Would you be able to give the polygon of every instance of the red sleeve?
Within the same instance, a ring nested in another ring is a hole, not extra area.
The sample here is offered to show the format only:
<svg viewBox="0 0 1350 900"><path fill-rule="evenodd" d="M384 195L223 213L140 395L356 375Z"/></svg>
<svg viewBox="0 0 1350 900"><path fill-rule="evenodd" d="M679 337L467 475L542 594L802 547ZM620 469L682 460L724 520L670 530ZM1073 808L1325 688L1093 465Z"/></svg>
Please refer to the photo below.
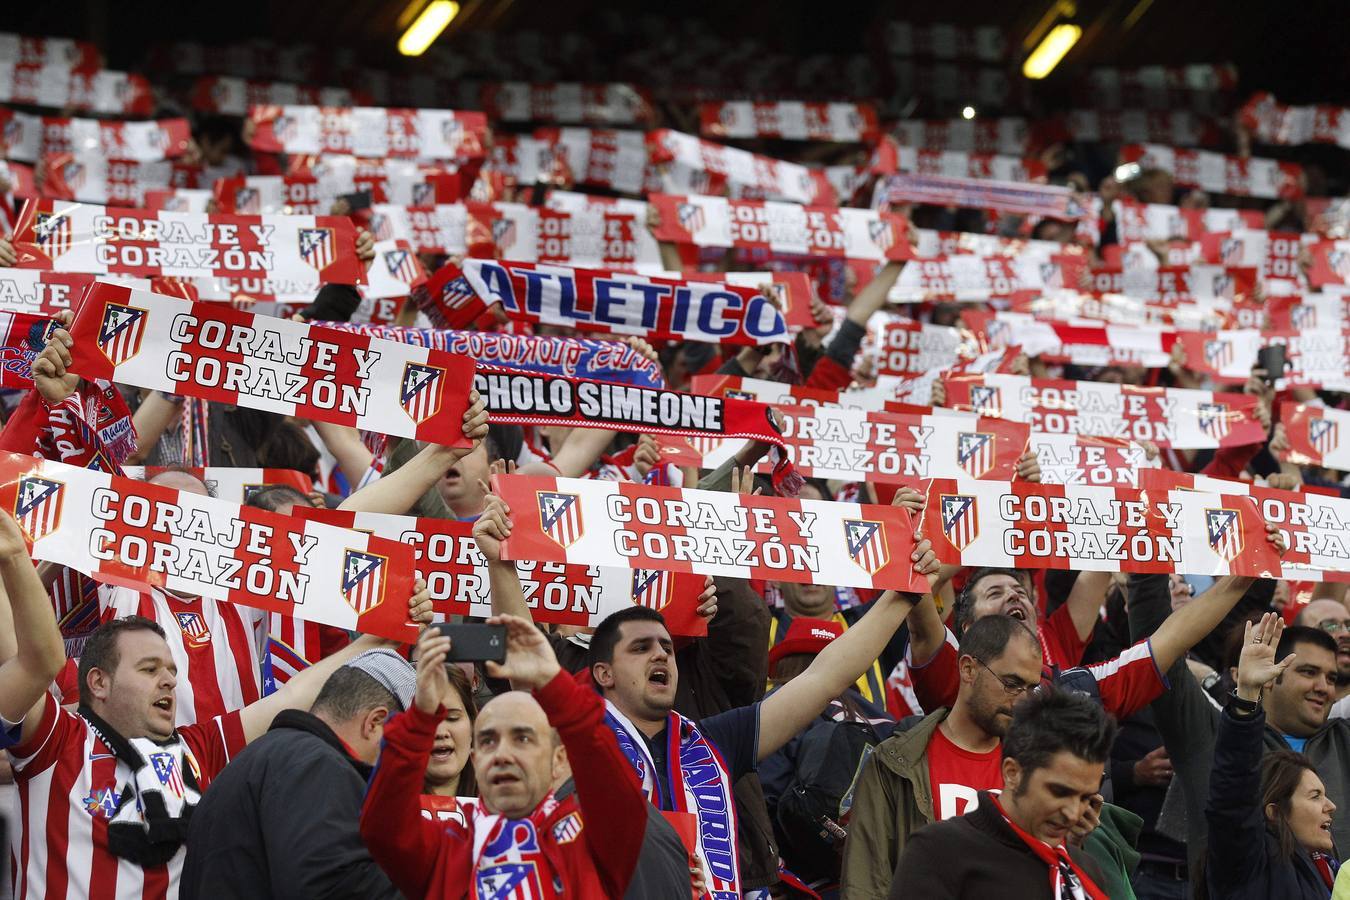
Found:
<svg viewBox="0 0 1350 900"><path fill-rule="evenodd" d="M604 705L595 691L581 687L566 670L559 672L548 684L534 691L534 695L561 736L572 770L587 841L597 873L607 889L607 896L618 897L625 893L634 872L647 825L647 802L632 766L622 753L613 732L603 722Z"/></svg>
<svg viewBox="0 0 1350 900"><path fill-rule="evenodd" d="M853 378L851 371L827 355L822 355L818 360L804 383L807 387L837 390L848 388L852 384Z"/></svg>
<svg viewBox="0 0 1350 900"><path fill-rule="evenodd" d="M44 699L38 727L29 741L9 748L16 781L26 780L46 770L56 763L66 742L76 738L82 730L82 721L78 716L63 709L49 692Z"/></svg>
<svg viewBox="0 0 1350 900"><path fill-rule="evenodd" d="M241 718L241 711L236 710L214 718L208 721L178 728L179 735L191 751L198 764L203 782L201 788L205 787L246 744Z"/></svg>
<svg viewBox="0 0 1350 900"><path fill-rule="evenodd" d="M1210 462L1202 469L1200 474L1211 476L1238 479L1248 464L1264 444L1255 443L1244 445L1218 448Z"/></svg>
<svg viewBox="0 0 1350 900"><path fill-rule="evenodd" d="M1098 664L1086 667L1097 681L1103 708L1119 720L1126 718L1144 707L1160 696L1167 686L1166 679L1156 666L1150 641L1145 640L1129 648L1115 658Z"/></svg>
<svg viewBox="0 0 1350 900"><path fill-rule="evenodd" d="M360 818L361 834L372 857L400 890L409 898L420 898L432 893L432 882L441 852L452 855L455 870L446 874L457 884L468 884L471 875L470 844L467 832L454 823L429 821L421 816L420 799L426 765L442 714L427 714L415 707L388 720L384 728L382 750L367 788Z"/></svg>
<svg viewBox="0 0 1350 900"><path fill-rule="evenodd" d="M35 388L27 391L0 432L0 452L14 452L31 455L39 448L41 437L48 420L47 410L40 402L39 394Z"/></svg>
<svg viewBox="0 0 1350 900"><path fill-rule="evenodd" d="M948 630L944 641L937 653L923 666L910 665L910 672L915 694L925 713L931 713L942 707L950 707L954 705L959 688L958 654L952 633Z"/></svg>
<svg viewBox="0 0 1350 900"><path fill-rule="evenodd" d="M1043 638L1056 658L1044 661L1060 668L1071 668L1079 665L1088 643L1080 637L1067 603L1063 603L1041 624L1040 629Z"/></svg>

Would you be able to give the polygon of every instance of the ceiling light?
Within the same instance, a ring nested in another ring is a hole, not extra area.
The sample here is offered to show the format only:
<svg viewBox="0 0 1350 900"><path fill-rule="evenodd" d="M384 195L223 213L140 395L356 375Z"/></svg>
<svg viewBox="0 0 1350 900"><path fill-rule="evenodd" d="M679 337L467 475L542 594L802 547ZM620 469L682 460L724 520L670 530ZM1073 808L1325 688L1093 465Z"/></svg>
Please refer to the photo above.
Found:
<svg viewBox="0 0 1350 900"><path fill-rule="evenodd" d="M971 106L964 106L961 112L962 118L968 120L975 118L976 114L975 108Z"/></svg>
<svg viewBox="0 0 1350 900"><path fill-rule="evenodd" d="M1053 28L1024 62L1022 71L1025 77L1032 79L1042 79L1049 75L1082 35L1082 29L1079 25L1061 24Z"/></svg>
<svg viewBox="0 0 1350 900"><path fill-rule="evenodd" d="M407 56L419 56L436 40L460 10L459 3L448 0L433 0L417 17L398 41L398 49L401 54Z"/></svg>

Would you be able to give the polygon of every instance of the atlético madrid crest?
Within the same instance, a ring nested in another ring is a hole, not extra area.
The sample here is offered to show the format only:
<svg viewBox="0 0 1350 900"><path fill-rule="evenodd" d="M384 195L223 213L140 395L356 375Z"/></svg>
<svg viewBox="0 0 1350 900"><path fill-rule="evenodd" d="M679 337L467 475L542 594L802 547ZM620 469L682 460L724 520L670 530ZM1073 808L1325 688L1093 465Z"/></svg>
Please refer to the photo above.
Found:
<svg viewBox="0 0 1350 900"><path fill-rule="evenodd" d="M15 518L25 535L34 542L54 532L59 527L64 493L64 483L45 477L31 475L20 478L16 495Z"/></svg>
<svg viewBox="0 0 1350 900"><path fill-rule="evenodd" d="M581 537L583 530L580 500L578 494L544 491L539 491L537 495L541 526L543 531L563 548L569 547Z"/></svg>
<svg viewBox="0 0 1350 900"><path fill-rule="evenodd" d="M673 577L673 573L664 570L634 569L632 576L633 603L659 611L669 604Z"/></svg>
<svg viewBox="0 0 1350 900"><path fill-rule="evenodd" d="M1316 452L1324 456L1336 450L1339 446L1338 435L1338 423L1332 420L1324 418L1309 418L1307 422L1309 443Z"/></svg>
<svg viewBox="0 0 1350 900"><path fill-rule="evenodd" d="M113 366L117 366L133 358L140 350L148 319L148 310L121 304L106 303L96 342L99 349Z"/></svg>
<svg viewBox="0 0 1350 900"><path fill-rule="evenodd" d="M845 519L842 523L849 555L857 565L870 575L874 575L889 563L889 552L884 531L880 522L868 520L859 520Z"/></svg>
<svg viewBox="0 0 1350 900"><path fill-rule="evenodd" d="M387 557L369 552L347 549L344 556L342 579L342 591L344 599L358 615L365 614L382 603L385 598Z"/></svg>
<svg viewBox="0 0 1350 900"><path fill-rule="evenodd" d="M942 494L940 498L940 513L943 532L950 543L958 550L963 550L978 537L977 505L974 497L969 495L952 495Z"/></svg>
<svg viewBox="0 0 1350 900"><path fill-rule="evenodd" d="M982 385L975 385L970 388L970 402L971 410L978 414L998 417L1002 415L1001 390L997 387Z"/></svg>
<svg viewBox="0 0 1350 900"><path fill-rule="evenodd" d="M957 462L972 478L980 478L992 468L995 442L993 433L957 433Z"/></svg>
<svg viewBox="0 0 1350 900"><path fill-rule="evenodd" d="M1207 535L1209 544L1215 553L1230 563L1236 559L1243 549L1243 543L1241 529L1241 517L1238 510L1226 508L1205 509Z"/></svg>
<svg viewBox="0 0 1350 900"><path fill-rule="evenodd" d="M298 228L298 247L301 260L317 271L321 271L334 261L336 254L336 243L334 229L326 227Z"/></svg>
<svg viewBox="0 0 1350 900"><path fill-rule="evenodd" d="M416 424L420 424L433 416L440 410L445 368L410 362L405 364L399 395L401 406Z"/></svg>

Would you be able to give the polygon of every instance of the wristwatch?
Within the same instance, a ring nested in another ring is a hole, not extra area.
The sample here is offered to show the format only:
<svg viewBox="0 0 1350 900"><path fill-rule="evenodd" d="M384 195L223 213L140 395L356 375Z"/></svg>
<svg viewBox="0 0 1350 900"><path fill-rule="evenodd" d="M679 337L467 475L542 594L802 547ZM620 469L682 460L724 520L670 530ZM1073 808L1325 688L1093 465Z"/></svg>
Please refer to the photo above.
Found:
<svg viewBox="0 0 1350 900"><path fill-rule="evenodd" d="M1237 718L1252 718L1260 711L1261 707L1259 700L1248 700L1239 696L1236 689L1230 692L1228 707Z"/></svg>

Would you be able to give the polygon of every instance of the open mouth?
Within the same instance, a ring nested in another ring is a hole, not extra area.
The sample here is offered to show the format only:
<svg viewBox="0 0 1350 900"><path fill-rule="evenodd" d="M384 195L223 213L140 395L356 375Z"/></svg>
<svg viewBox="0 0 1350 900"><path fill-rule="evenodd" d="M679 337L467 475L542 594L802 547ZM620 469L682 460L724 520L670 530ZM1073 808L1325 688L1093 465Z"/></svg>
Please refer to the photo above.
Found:
<svg viewBox="0 0 1350 900"><path fill-rule="evenodd" d="M1332 823L1331 820L1327 820L1319 826L1322 831L1330 832Z"/></svg>
<svg viewBox="0 0 1350 900"><path fill-rule="evenodd" d="M512 773L499 773L492 776L489 780L489 784L494 787L499 787L517 785L521 783L521 779L516 775Z"/></svg>
<svg viewBox="0 0 1350 900"><path fill-rule="evenodd" d="M1008 608L1005 614L1010 617L1025 622L1027 619L1027 613L1025 608L1020 604L1015 604Z"/></svg>
<svg viewBox="0 0 1350 900"><path fill-rule="evenodd" d="M452 745L444 745L434 747L430 757L432 761L441 762L447 762L452 759L456 748Z"/></svg>
<svg viewBox="0 0 1350 900"><path fill-rule="evenodd" d="M158 699L153 705L155 707L164 711L168 712L172 711L173 700L172 695Z"/></svg>
<svg viewBox="0 0 1350 900"><path fill-rule="evenodd" d="M653 669L649 675L647 683L663 687L668 687L670 683L670 674L668 670L664 668L659 667Z"/></svg>

